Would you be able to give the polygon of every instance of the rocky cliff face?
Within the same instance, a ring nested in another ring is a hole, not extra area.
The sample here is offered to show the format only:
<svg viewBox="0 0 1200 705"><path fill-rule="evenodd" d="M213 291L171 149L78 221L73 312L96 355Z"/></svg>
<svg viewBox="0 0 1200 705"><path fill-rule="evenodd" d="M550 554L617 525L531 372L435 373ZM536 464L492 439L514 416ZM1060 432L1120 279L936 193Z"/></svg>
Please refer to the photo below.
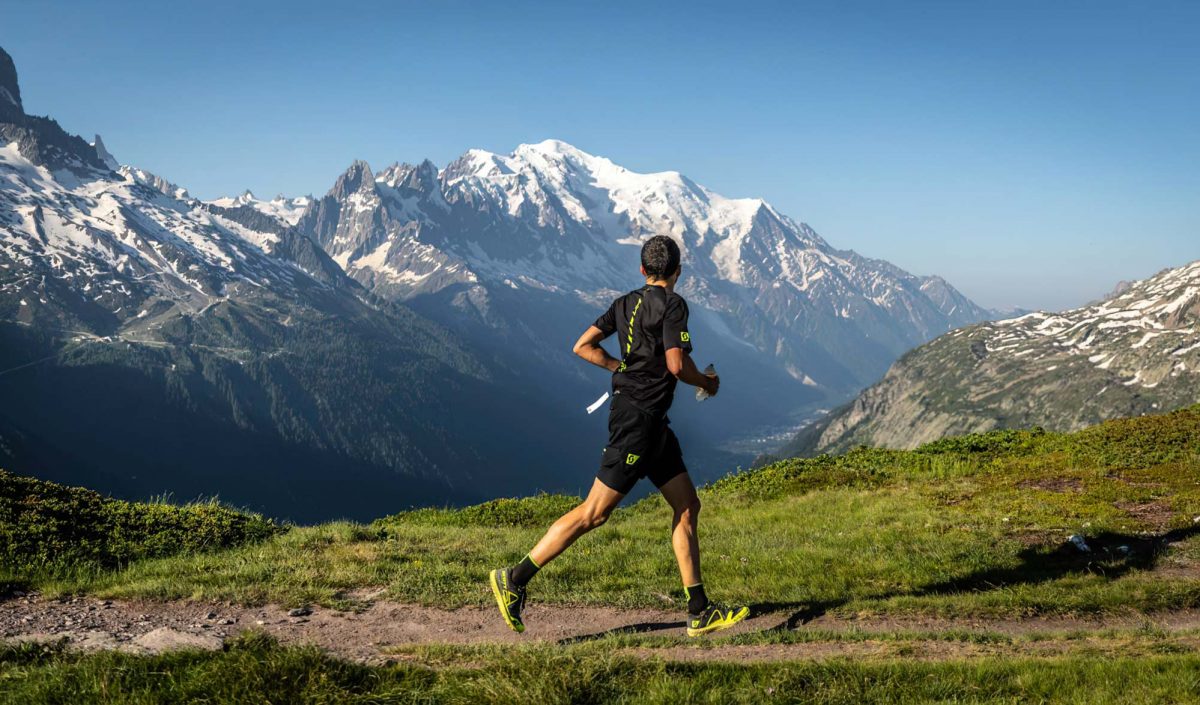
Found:
<svg viewBox="0 0 1200 705"><path fill-rule="evenodd" d="M10 55L0 47L0 146L14 144L21 155L31 163L54 170L67 170L75 172L86 172L92 170L111 171L93 146L78 136L68 134L51 118L27 115L24 110L15 66Z"/></svg>
<svg viewBox="0 0 1200 705"><path fill-rule="evenodd" d="M7 110L23 113L23 109L18 79L15 65L11 57L7 52L0 48L0 111Z"/></svg>
<svg viewBox="0 0 1200 705"><path fill-rule="evenodd" d="M1173 410L1200 400L1200 260L1124 286L1097 304L1061 313L1038 313L959 329L905 355L887 373L881 381L801 435L786 451L793 453L831 452L860 444L907 448L948 435L1037 425L1054 430L1072 430L1110 418Z"/></svg>

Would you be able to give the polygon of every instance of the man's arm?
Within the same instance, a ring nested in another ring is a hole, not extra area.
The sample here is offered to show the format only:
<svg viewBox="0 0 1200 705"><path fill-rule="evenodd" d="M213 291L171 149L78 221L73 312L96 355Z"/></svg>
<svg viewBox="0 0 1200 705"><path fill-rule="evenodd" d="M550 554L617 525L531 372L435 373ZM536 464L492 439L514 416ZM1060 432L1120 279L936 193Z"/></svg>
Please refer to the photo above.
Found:
<svg viewBox="0 0 1200 705"><path fill-rule="evenodd" d="M680 347L666 349L666 360L669 371L678 379L684 383L704 389L711 396L715 396L719 390L720 381L719 376L714 373L707 375L699 371L689 353Z"/></svg>
<svg viewBox="0 0 1200 705"><path fill-rule="evenodd" d="M588 362L603 368L614 373L620 365L620 361L612 357L599 344L607 335L599 328L593 325L584 332L572 348L574 353Z"/></svg>

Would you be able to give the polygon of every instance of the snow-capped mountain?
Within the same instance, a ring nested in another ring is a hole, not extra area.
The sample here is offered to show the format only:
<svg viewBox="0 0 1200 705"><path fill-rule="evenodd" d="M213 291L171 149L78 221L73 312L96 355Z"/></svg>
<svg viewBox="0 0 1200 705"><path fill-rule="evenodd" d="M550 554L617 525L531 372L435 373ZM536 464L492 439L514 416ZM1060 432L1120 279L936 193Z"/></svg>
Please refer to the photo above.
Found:
<svg viewBox="0 0 1200 705"><path fill-rule="evenodd" d="M10 58L0 49L0 465L130 496L213 494L295 518L367 517L417 502L457 502L504 493L578 489L589 481L604 420L582 410L608 386L608 375L573 358L569 345L617 291L639 287L638 247L649 234L671 234L685 249L684 293L692 300L692 333L701 363L716 362L726 381L719 404L696 405L683 395L671 414L698 480L708 480L751 458L722 444L786 420L790 413L845 397L912 344L986 314L940 279L916 277L885 263L837 249L759 199L726 199L676 173L638 174L557 141L524 146L505 156L474 150L440 170L429 161L379 170L356 161L321 199L258 199L251 194L205 202L165 178L119 161L99 137L89 144L48 118L27 115Z"/></svg>
<svg viewBox="0 0 1200 705"><path fill-rule="evenodd" d="M989 315L939 277L917 277L885 262L834 248L809 227L793 220L759 198L732 199L713 192L676 172L636 173L558 140L520 146L509 156L472 149L440 171L432 163L395 164L375 174L365 162L355 162L297 222L300 229L314 238L350 275L382 295L403 301L456 288L460 307L482 309L499 288L557 294L599 306L606 296L636 285L638 247L650 235L668 234L682 244L686 274L680 291L708 313L712 329L775 360L792 378L823 389L833 396L844 395L873 379L904 350L956 327L984 319Z"/></svg>
<svg viewBox="0 0 1200 705"><path fill-rule="evenodd" d="M117 161L98 137L92 144L65 132L50 118L26 115L10 57L0 49L0 467L133 497L212 495L295 519L375 516L414 504L477 500L523 483L521 490L576 488L555 479L561 456L528 457L533 434L555 413L528 392L489 375L482 361L453 334L404 306L381 300L351 280L318 245L287 223L287 212L306 204L257 202L255 198L203 204L166 179ZM491 411L504 402L520 405L525 415L495 417ZM577 439L568 427L554 442L573 445Z"/></svg>
<svg viewBox="0 0 1200 705"><path fill-rule="evenodd" d="M6 262L0 281L3 315L27 322L38 320L43 309L55 318L65 313L73 324L108 332L126 321L166 307L196 312L215 302L237 296L241 290L268 287L276 294L295 298L304 287L323 286L294 262L270 255L287 234L249 227L227 214L208 209L198 202L167 195L160 189L186 193L149 173L127 167L114 172L77 159L53 170L30 159L16 142L0 145L0 205L4 236L0 243L0 258Z"/></svg>
<svg viewBox="0 0 1200 705"><path fill-rule="evenodd" d="M1106 300L1062 313L1039 312L957 330L905 355L881 381L803 435L794 451L830 451L863 443L907 448L945 435L1038 425L1055 430L1073 430L1110 418L1170 410L1200 402L1200 265L1200 260L1135 283L1122 282Z"/></svg>
<svg viewBox="0 0 1200 705"><path fill-rule="evenodd" d="M247 206L279 220L288 226L295 226L306 208L310 205L312 198L308 196L288 198L281 194L268 201L257 198L249 189L236 197L223 197L206 202L222 208L235 208Z"/></svg>
<svg viewBox="0 0 1200 705"><path fill-rule="evenodd" d="M105 150L105 163L127 180L139 183L172 198L185 201L193 200L187 189L180 187L153 173L132 166L116 164L116 159ZM98 134L93 145L99 154L102 146L102 142Z"/></svg>

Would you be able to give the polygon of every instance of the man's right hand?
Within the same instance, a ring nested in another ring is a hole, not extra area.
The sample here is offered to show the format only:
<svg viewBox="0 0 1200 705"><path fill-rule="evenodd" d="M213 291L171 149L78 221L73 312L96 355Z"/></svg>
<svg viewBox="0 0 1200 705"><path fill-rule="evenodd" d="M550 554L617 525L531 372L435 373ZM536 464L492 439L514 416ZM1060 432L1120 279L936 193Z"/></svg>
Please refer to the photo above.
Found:
<svg viewBox="0 0 1200 705"><path fill-rule="evenodd" d="M715 396L718 392L720 384L720 379L718 373L712 372L714 373L707 373L704 375L707 381L704 387L705 392L710 396Z"/></svg>

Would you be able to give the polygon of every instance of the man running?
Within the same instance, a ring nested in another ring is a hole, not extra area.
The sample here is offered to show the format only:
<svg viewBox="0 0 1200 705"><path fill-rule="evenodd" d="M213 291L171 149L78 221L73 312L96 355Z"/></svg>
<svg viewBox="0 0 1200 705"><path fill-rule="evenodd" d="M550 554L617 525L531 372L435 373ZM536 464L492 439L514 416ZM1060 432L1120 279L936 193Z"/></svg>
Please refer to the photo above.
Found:
<svg viewBox="0 0 1200 705"><path fill-rule="evenodd" d="M542 568L584 534L602 525L641 477L649 477L673 509L672 542L688 602L688 636L697 636L732 626L749 615L748 607L726 608L709 603L701 580L697 523L701 503L683 462L680 445L666 418L678 380L716 395L720 382L717 374L702 374L691 359L687 303L673 291L682 271L679 246L668 236L652 236L641 250L641 269L646 285L619 298L578 339L573 351L587 361L613 372L608 445L604 448L597 476L585 501L557 520L520 564L491 571L490 583L505 622L515 631L524 632L521 613L525 603L527 582ZM600 346L600 342L617 331L622 358L616 360Z"/></svg>

